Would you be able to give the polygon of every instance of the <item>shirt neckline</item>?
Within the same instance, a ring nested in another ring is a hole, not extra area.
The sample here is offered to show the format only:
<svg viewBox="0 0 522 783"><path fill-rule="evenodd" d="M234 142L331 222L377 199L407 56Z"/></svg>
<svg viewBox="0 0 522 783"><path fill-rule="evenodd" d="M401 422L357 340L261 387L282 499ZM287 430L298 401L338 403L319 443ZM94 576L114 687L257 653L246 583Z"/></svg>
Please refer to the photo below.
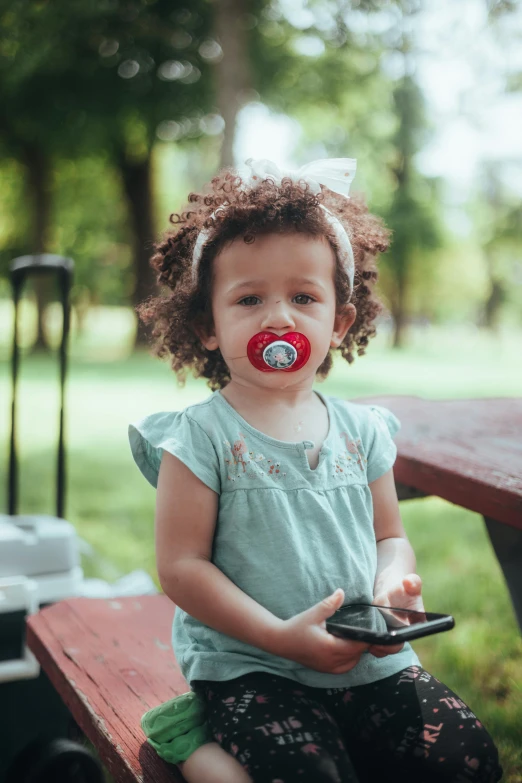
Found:
<svg viewBox="0 0 522 783"><path fill-rule="evenodd" d="M246 430L256 437L272 445L280 448L305 450L308 448L313 448L315 444L311 441L307 440L295 441L285 441L276 439L250 425L236 410L221 393L220 389L213 394L226 409L241 425ZM321 449L322 452L332 436L333 424L333 414L329 400L319 391L313 390L326 407L329 425L327 434L323 442Z"/></svg>

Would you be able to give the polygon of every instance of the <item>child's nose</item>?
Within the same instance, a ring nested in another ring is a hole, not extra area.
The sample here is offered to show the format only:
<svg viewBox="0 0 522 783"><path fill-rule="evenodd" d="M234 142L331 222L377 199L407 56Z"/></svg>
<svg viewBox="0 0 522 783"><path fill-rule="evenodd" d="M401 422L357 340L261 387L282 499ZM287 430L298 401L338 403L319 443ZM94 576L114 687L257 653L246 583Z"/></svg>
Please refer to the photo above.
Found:
<svg viewBox="0 0 522 783"><path fill-rule="evenodd" d="M285 332L295 329L295 322L288 304L283 301L277 301L267 307L262 320L261 328L264 330L270 330L276 332Z"/></svg>

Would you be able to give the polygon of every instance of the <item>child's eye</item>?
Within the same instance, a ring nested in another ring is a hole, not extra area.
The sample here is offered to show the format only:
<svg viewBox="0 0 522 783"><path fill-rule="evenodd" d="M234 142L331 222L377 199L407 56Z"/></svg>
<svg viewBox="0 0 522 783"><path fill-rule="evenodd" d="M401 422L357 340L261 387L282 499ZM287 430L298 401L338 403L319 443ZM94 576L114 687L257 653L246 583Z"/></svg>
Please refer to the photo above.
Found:
<svg viewBox="0 0 522 783"><path fill-rule="evenodd" d="M305 305L315 301L311 296L304 294L299 294L294 297L294 299L295 303L299 305Z"/></svg>
<svg viewBox="0 0 522 783"><path fill-rule="evenodd" d="M247 296L238 302L238 304L246 306L252 306L256 304L260 301L258 297L256 296Z"/></svg>

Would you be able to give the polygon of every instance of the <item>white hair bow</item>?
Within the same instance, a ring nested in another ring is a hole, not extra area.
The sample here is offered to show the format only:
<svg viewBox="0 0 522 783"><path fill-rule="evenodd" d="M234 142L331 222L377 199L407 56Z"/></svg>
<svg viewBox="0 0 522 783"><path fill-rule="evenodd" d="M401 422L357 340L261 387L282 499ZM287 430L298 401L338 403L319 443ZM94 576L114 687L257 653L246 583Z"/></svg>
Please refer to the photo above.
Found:
<svg viewBox="0 0 522 783"><path fill-rule="evenodd" d="M338 158L336 159L320 159L309 163L296 170L282 170L272 161L265 159L247 159L246 164L251 171L245 175L240 172L244 185L252 189L268 179L279 185L284 178L289 178L296 183L304 181L314 194L319 194L323 185L335 192L349 198L349 191L356 172L356 159ZM354 271L354 257L351 242L341 222L325 207L321 203L320 207L324 212L327 220L334 232L339 246L340 261L348 275L351 289L353 289ZM199 264L205 244L211 237L211 229L204 229L199 233L194 247L192 265L192 275L196 279ZM213 212L212 217L218 212L226 209L226 203Z"/></svg>
<svg viewBox="0 0 522 783"><path fill-rule="evenodd" d="M271 179L279 185L283 178L289 178L294 182L304 181L316 195L321 192L321 185L327 186L331 190L347 197L355 175L357 163L355 159L346 158L328 159L319 159L306 164L297 170L289 170L281 169L272 161L265 159L251 159L246 160L246 165L251 169L247 180L248 184L252 186L266 179Z"/></svg>

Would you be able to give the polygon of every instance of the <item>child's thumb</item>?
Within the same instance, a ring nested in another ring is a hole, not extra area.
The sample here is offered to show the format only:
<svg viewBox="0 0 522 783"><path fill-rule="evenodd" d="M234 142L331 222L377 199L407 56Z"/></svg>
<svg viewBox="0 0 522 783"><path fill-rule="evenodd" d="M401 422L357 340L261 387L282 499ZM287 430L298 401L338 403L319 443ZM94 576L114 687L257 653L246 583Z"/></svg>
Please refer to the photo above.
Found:
<svg viewBox="0 0 522 783"><path fill-rule="evenodd" d="M333 615L337 609L341 607L344 601L344 592L340 587L332 594L321 601L313 607L316 620L319 621L325 620Z"/></svg>
<svg viewBox="0 0 522 783"><path fill-rule="evenodd" d="M419 575L414 573L412 573L403 578L403 585L406 591L410 595L417 595L421 593L422 587L422 581Z"/></svg>

